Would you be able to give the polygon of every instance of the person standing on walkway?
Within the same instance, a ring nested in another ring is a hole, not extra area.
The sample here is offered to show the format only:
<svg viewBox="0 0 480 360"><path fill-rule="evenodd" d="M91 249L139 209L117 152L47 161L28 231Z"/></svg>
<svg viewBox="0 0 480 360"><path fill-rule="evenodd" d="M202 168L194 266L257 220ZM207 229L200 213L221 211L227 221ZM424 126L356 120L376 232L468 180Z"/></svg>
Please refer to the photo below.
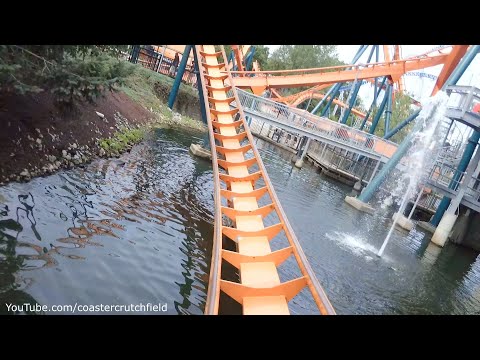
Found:
<svg viewBox="0 0 480 360"><path fill-rule="evenodd" d="M193 85L195 82L196 75L195 70L195 63L193 59L191 66L190 71L189 83L190 81Z"/></svg>
<svg viewBox="0 0 480 360"><path fill-rule="evenodd" d="M177 72L177 68L179 64L179 55L176 51L175 56L169 71L169 75L175 77Z"/></svg>

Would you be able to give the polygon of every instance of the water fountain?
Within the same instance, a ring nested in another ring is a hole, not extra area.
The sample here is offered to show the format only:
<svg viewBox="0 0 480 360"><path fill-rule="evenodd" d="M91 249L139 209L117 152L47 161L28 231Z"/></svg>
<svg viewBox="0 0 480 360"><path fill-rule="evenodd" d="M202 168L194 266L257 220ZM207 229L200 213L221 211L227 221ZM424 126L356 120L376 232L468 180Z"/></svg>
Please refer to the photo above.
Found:
<svg viewBox="0 0 480 360"><path fill-rule="evenodd" d="M416 193L417 186L424 175L430 169L446 135L447 129L444 125L448 123L448 119L444 116L448 97L445 92L441 91L434 96L428 99L416 120L416 127L420 124L420 129L415 135L412 140L414 144L404 158L403 164L405 168L397 181L397 185L392 194L382 201L385 203L402 193L404 194L402 198L398 212L393 215L393 223L377 255L381 257L397 223L402 227L408 230L413 229L413 224L410 219L405 217L403 213L408 202Z"/></svg>

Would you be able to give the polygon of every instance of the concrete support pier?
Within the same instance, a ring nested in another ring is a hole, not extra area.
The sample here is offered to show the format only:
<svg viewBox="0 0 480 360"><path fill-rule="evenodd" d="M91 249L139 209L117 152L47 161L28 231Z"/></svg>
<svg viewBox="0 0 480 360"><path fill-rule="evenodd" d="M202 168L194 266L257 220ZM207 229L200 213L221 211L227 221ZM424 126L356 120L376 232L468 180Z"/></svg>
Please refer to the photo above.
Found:
<svg viewBox="0 0 480 360"><path fill-rule="evenodd" d="M304 158L308 150L311 140L311 138L308 138L305 146L304 147L301 155L300 158L295 161L295 165L297 168L301 168L303 166Z"/></svg>
<svg viewBox="0 0 480 360"><path fill-rule="evenodd" d="M200 145L191 143L190 150L191 151L193 155L206 159L210 160L212 159L211 154L211 152L201 147Z"/></svg>
<svg viewBox="0 0 480 360"><path fill-rule="evenodd" d="M459 189L456 195L452 200L448 208L442 217L432 237L431 241L437 245L443 247L448 239L457 219L458 216L456 212L460 205L475 170L480 162L480 151L477 151L472 159L471 159L464 176L464 181L460 184Z"/></svg>
<svg viewBox="0 0 480 360"><path fill-rule="evenodd" d="M431 239L433 243L441 247L443 247L447 241L450 234L457 219L457 215L450 213L445 213L442 218L435 231Z"/></svg>
<svg viewBox="0 0 480 360"><path fill-rule="evenodd" d="M396 213L393 214L392 219L394 222L397 218L397 222L396 225L408 231L412 230L414 226L414 223L409 219L402 214Z"/></svg>
<svg viewBox="0 0 480 360"><path fill-rule="evenodd" d="M345 201L346 202L350 205L358 210L371 214L375 213L374 212L374 208L358 199L358 198L350 196L346 196Z"/></svg>

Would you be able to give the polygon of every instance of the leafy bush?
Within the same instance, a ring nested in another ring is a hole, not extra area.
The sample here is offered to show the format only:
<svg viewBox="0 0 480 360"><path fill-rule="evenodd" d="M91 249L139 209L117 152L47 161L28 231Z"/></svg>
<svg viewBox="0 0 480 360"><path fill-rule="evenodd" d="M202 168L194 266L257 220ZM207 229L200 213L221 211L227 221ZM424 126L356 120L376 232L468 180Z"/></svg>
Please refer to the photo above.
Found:
<svg viewBox="0 0 480 360"><path fill-rule="evenodd" d="M114 90L117 85L122 85L124 78L133 72L133 65L120 59L122 52L126 50L126 46L94 45L82 45L78 46L62 45L53 46L39 45L24 46L10 45L0 45L0 92L12 92L23 94L47 90L53 93L57 102L71 105L75 99L85 99L92 101L99 97L105 90Z"/></svg>

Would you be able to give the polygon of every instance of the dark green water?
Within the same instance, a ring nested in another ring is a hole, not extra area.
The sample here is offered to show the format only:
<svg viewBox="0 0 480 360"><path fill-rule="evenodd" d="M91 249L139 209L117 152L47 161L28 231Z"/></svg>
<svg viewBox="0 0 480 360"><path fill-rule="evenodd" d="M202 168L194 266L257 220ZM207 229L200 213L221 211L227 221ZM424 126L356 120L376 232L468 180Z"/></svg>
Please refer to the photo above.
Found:
<svg viewBox="0 0 480 360"><path fill-rule="evenodd" d="M203 134L158 130L152 140L146 141L121 158L126 164L108 160L96 161L85 168L62 172L24 184L13 184L0 188L0 312L8 313L4 304L89 305L166 304L167 312L143 311L152 314L202 314L205 303L213 232L213 186L211 164L189 154L188 147L192 141L200 143ZM480 314L480 263L475 252L451 244L441 250L429 244L429 239L420 231L405 232L395 231L382 258L375 256L389 229L391 213L379 213L374 216L357 212L343 201L350 188L326 178L307 165L299 171L289 162L290 154L258 139L257 144L278 196L313 268L338 314ZM317 313L307 291L302 291L291 303L291 312L297 314ZM298 272L291 259L280 267L282 280Z"/></svg>

